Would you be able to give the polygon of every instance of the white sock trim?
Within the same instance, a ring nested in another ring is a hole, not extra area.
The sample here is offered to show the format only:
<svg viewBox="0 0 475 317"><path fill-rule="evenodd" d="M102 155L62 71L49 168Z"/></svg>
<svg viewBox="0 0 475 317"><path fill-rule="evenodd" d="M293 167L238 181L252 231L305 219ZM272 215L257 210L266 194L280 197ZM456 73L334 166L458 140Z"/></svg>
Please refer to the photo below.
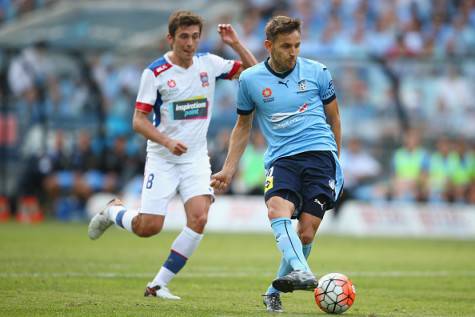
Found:
<svg viewBox="0 0 475 317"><path fill-rule="evenodd" d="M157 274L153 280L149 285L149 287L153 287L158 285L163 286L167 286L170 281L172 280L175 275L175 274L168 269L162 266Z"/></svg>
<svg viewBox="0 0 475 317"><path fill-rule="evenodd" d="M172 244L171 249L180 254L188 258L192 255L198 246L203 237L203 234L200 234L187 227L185 227Z"/></svg>
<svg viewBox="0 0 475 317"><path fill-rule="evenodd" d="M122 223L123 227L128 231L134 233L133 231L132 224L133 219L138 215L138 211L134 211L128 210L130 211L126 211L124 215L123 214Z"/></svg>
<svg viewBox="0 0 475 317"><path fill-rule="evenodd" d="M117 216L120 211L126 210L126 207L121 205L115 205L108 207L108 215L110 220L112 220L115 224Z"/></svg>
<svg viewBox="0 0 475 317"><path fill-rule="evenodd" d="M191 238L193 239L200 240L202 239L204 235L202 234L200 234L194 231L190 228L185 226L181 232L187 235Z"/></svg>

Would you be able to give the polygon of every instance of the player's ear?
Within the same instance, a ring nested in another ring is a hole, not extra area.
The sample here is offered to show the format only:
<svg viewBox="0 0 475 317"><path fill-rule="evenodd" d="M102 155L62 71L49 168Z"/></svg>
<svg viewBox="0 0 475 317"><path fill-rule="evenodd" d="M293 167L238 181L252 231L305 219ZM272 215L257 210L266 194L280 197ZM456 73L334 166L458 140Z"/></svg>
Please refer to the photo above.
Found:
<svg viewBox="0 0 475 317"><path fill-rule="evenodd" d="M266 40L264 41L264 45L266 49L266 50L270 52L272 48L272 42L270 40Z"/></svg>
<svg viewBox="0 0 475 317"><path fill-rule="evenodd" d="M174 38L171 34L167 34L167 37L166 38L168 43L171 48L173 47Z"/></svg>

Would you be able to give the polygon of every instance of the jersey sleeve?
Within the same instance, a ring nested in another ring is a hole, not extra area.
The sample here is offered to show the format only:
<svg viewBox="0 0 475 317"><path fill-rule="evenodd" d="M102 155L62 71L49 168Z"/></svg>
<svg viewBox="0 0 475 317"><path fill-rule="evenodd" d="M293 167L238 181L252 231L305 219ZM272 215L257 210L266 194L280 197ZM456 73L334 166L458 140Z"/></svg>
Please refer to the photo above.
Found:
<svg viewBox="0 0 475 317"><path fill-rule="evenodd" d="M336 97L335 90L332 79L331 75L325 65L319 73L318 80L319 89L320 93L320 97L324 105L328 104L333 101Z"/></svg>
<svg viewBox="0 0 475 317"><path fill-rule="evenodd" d="M155 86L155 76L153 72L149 69L145 69L142 74L138 93L135 105L135 109L139 110L145 113L150 113L153 109L154 104L156 103L157 95L157 89Z"/></svg>
<svg viewBox="0 0 475 317"><path fill-rule="evenodd" d="M250 95L247 85L247 81L241 76L239 80L238 96L237 101L237 113L241 115L247 115L251 114L254 110L255 109L255 105Z"/></svg>
<svg viewBox="0 0 475 317"><path fill-rule="evenodd" d="M227 60L213 54L209 54L209 58L211 59L215 73L215 77L218 79L225 79L229 80L233 78L233 77L237 72L241 66L243 62L236 60Z"/></svg>

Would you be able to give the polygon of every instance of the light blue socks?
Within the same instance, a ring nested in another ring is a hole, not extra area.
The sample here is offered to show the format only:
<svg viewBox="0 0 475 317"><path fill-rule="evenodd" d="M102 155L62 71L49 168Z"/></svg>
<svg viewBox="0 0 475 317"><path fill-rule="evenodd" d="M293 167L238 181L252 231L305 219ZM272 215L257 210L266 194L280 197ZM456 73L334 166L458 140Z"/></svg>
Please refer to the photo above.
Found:
<svg viewBox="0 0 475 317"><path fill-rule="evenodd" d="M277 244L283 255L280 264L277 277L285 276L293 270L311 271L306 261L312 248L312 244L302 245L300 239L292 226L289 218L276 218L271 221L271 226L276 238ZM267 294L278 292L277 290L270 285L266 293Z"/></svg>

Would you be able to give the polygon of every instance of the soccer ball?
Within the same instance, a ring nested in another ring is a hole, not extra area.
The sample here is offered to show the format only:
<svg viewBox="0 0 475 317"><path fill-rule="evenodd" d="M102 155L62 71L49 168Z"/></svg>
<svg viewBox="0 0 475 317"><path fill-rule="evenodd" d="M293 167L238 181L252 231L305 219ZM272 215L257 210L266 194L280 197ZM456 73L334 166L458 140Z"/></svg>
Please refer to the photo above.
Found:
<svg viewBox="0 0 475 317"><path fill-rule="evenodd" d="M354 286L347 276L340 273L330 273L323 276L319 279L318 285L314 292L316 304L326 313L337 314L343 313L351 307L355 299L356 291Z"/></svg>

